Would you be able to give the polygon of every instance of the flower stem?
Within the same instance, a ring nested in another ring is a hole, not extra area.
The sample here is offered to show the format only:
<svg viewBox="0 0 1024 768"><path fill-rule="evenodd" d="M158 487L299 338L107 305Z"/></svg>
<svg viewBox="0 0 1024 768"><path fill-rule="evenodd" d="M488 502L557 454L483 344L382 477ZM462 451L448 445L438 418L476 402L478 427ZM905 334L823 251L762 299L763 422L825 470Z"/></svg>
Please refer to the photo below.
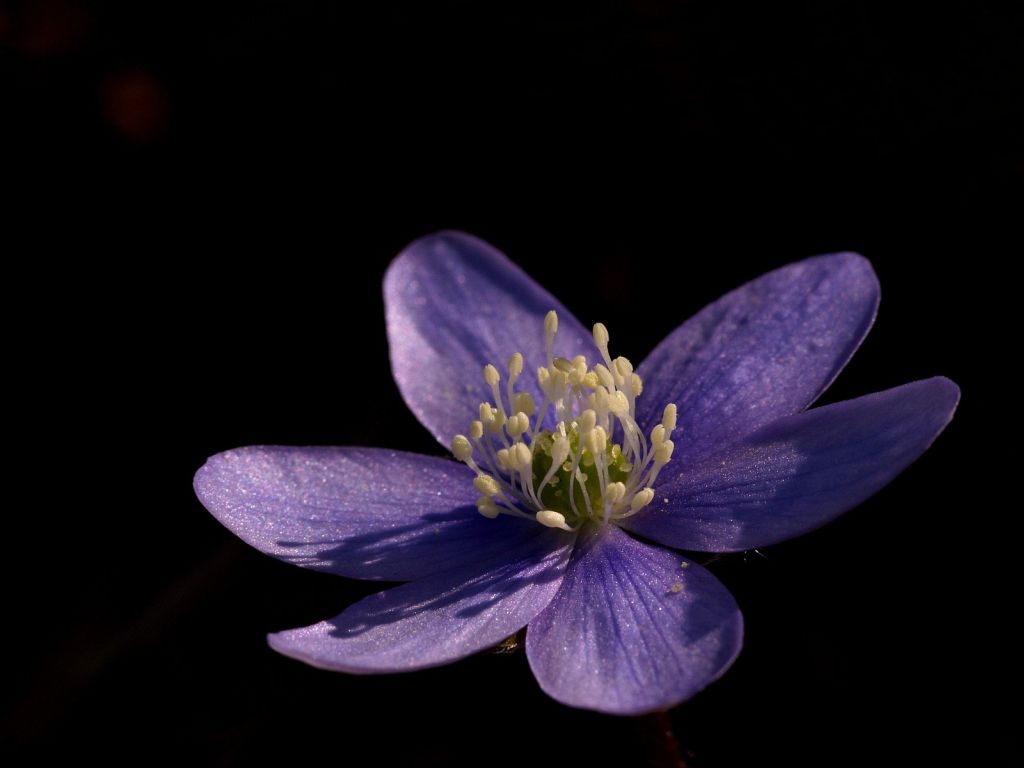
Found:
<svg viewBox="0 0 1024 768"><path fill-rule="evenodd" d="M640 740L643 744L647 759L647 763L655 768L689 768L689 764L685 758L668 716L666 712L656 712L637 719L637 724Z"/></svg>

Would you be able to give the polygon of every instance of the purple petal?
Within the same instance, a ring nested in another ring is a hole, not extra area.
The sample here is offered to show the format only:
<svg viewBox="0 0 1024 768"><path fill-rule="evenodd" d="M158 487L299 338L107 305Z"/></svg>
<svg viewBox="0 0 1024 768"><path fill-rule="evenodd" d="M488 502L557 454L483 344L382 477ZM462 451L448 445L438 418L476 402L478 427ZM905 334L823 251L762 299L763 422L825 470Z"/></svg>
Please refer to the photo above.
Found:
<svg viewBox="0 0 1024 768"><path fill-rule="evenodd" d="M660 420L664 406L673 401L678 407L678 422L683 438L675 454L680 466L695 463L775 419L802 411L826 389L858 347L874 321L879 297L878 281L868 261L851 252L806 259L769 273L716 300L665 338L637 369L644 382L644 393L637 403L639 423L648 429Z"/></svg>
<svg viewBox="0 0 1024 768"><path fill-rule="evenodd" d="M624 716L665 709L691 697L723 674L739 653L742 643L742 616L731 594L709 571L676 554L641 543L612 526L589 526L581 535L559 593L527 629L528 660L542 688L553 698L568 705Z"/></svg>
<svg viewBox="0 0 1024 768"><path fill-rule="evenodd" d="M471 471L460 464L444 459L382 449L255 446L224 452L213 457L197 472L194 483L198 497L217 519L246 542L264 552L294 564L355 578L397 580L413 579L512 548L532 538L537 524L504 516L487 521L475 510Z"/></svg>
<svg viewBox="0 0 1024 768"><path fill-rule="evenodd" d="M455 434L464 433L482 401L494 401L491 392L481 377L484 364L493 363L501 372L503 393L507 361L514 352L522 352L526 364L516 390L530 391L539 407L542 402L535 375L538 366L546 365L543 321L548 310L557 310L560 319L554 354L570 358L581 353L593 360L597 354L592 338L567 309L501 253L482 241L460 232L443 232L416 240L395 259L383 280L387 325L393 374L405 401L418 418L447 449Z"/></svg>
<svg viewBox="0 0 1024 768"><path fill-rule="evenodd" d="M655 503L635 517L623 521L623 526L668 546L700 551L740 551L784 541L817 528L864 501L900 473L927 449L952 417L959 398L959 388L949 379L937 377L813 410L774 422L713 458L691 468L674 468L670 462L659 481Z"/></svg>
<svg viewBox="0 0 1024 768"><path fill-rule="evenodd" d="M373 673L407 671L446 664L498 643L522 628L546 606L558 590L575 536L532 524L532 538L504 556L470 566L462 566L367 597L334 618L315 625L269 635L270 645L277 651L317 667L356 673Z"/></svg>

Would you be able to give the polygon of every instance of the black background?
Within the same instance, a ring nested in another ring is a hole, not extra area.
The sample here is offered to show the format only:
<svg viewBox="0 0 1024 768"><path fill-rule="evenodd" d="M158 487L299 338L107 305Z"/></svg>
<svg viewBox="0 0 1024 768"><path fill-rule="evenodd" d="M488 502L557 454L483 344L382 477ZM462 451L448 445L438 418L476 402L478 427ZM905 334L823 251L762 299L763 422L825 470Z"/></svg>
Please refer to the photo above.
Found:
<svg viewBox="0 0 1024 768"><path fill-rule="evenodd" d="M965 393L956 419L928 454L875 498L823 530L758 554L730 556L710 566L737 596L747 620L745 652L725 678L669 715L692 765L1011 765L1019 756L1019 638L1010 623L1018 603L1011 502L997 501L1005 474L993 436L1014 434L988 363L1016 347L1000 293L1022 251L1015 232L1022 184L1018 19L988 2L935 7L834 1L785 5L746 2L382 3L352 9L328 2L94 3L41 0L0 5L0 44L10 167L29 172L9 184L21 205L7 208L8 246L32 276L9 283L10 298L30 303L9 325L19 395L10 414L32 424L13 478L29 498L12 504L5 658L12 663L1 691L3 749L33 760L67 751L115 760L233 765L280 758L348 765L645 765L654 750L650 723L565 709L537 689L522 653L481 655L446 668L395 677L350 677L313 670L269 651L264 634L329 617L374 587L297 569L250 551L209 517L191 494L191 476L210 453L249 443L374 445L441 453L403 404L390 378L379 284L388 262L410 239L440 228L464 228L498 245L585 321L608 324L616 351L638 361L673 327L725 291L780 264L817 253L857 249L874 262L884 293L876 329L825 400L838 400L941 373L957 380Z"/></svg>

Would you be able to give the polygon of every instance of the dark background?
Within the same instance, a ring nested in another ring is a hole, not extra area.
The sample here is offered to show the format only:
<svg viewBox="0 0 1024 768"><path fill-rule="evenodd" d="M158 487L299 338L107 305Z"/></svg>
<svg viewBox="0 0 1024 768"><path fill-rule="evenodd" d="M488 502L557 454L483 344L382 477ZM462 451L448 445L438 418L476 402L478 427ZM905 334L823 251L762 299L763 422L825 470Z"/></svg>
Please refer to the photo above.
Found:
<svg viewBox="0 0 1024 768"><path fill-rule="evenodd" d="M675 325L728 289L775 266L816 253L854 249L873 260L884 290L876 329L826 398L829 402L941 373L957 380L965 394L956 420L927 455L878 496L826 529L759 554L730 556L710 566L738 598L747 620L746 649L727 677L669 715L692 765L1010 765L1019 759L1019 634L1010 626L1019 601L1011 490L994 436L1013 439L1011 415L997 388L1019 346L1002 294L1020 252L1021 129L1020 20L992 2L920 6L832 1L786 5L732 1L540 3L378 3L352 9L329 2L101 3L37 0L0 4L0 52L8 169L7 253L31 269L28 280L9 275L8 296L30 304L7 324L20 394L9 415L32 424L11 479L29 498L11 505L5 578L7 671L0 695L2 749L32 762L67 751L116 761L232 765L276 759L351 765L644 765L652 755L651 723L563 709L538 691L522 653L479 656L446 668L396 677L351 677L313 670L269 651L264 634L326 618L375 587L296 569L249 550L208 516L191 494L190 477L210 453L249 443L373 445L440 453L403 404L389 376L379 283L388 262L410 239L443 227L463 228L496 243L587 323L606 322L616 350L637 362Z"/></svg>

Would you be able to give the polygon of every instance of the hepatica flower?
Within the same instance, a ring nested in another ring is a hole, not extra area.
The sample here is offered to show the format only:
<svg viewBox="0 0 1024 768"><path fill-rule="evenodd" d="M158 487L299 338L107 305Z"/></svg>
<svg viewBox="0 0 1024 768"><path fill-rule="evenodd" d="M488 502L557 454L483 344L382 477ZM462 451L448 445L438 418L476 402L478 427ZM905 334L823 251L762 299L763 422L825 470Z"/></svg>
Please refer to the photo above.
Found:
<svg viewBox="0 0 1024 768"><path fill-rule="evenodd" d="M934 378L807 411L855 351L876 317L879 289L869 262L851 253L804 260L764 275L717 300L668 335L638 367L610 352L609 330L599 322L589 333L558 301L499 252L465 233L442 233L413 242L390 266L384 282L387 327L394 377L409 408L457 460L372 448L245 447L215 455L196 473L195 490L206 507L229 529L261 551L302 566L354 578L407 582L359 601L330 620L268 636L273 649L318 667L353 673L399 672L447 664L494 645L528 625L525 652L543 691L564 704L616 714L636 714L667 708L692 696L724 673L742 648L742 616L731 594L709 571L676 551L734 552L773 544L818 528L879 490L926 449L952 417L960 391L948 378ZM610 295L607 314L642 311L642 303ZM671 301L676 285L657 285L643 300Z"/></svg>

